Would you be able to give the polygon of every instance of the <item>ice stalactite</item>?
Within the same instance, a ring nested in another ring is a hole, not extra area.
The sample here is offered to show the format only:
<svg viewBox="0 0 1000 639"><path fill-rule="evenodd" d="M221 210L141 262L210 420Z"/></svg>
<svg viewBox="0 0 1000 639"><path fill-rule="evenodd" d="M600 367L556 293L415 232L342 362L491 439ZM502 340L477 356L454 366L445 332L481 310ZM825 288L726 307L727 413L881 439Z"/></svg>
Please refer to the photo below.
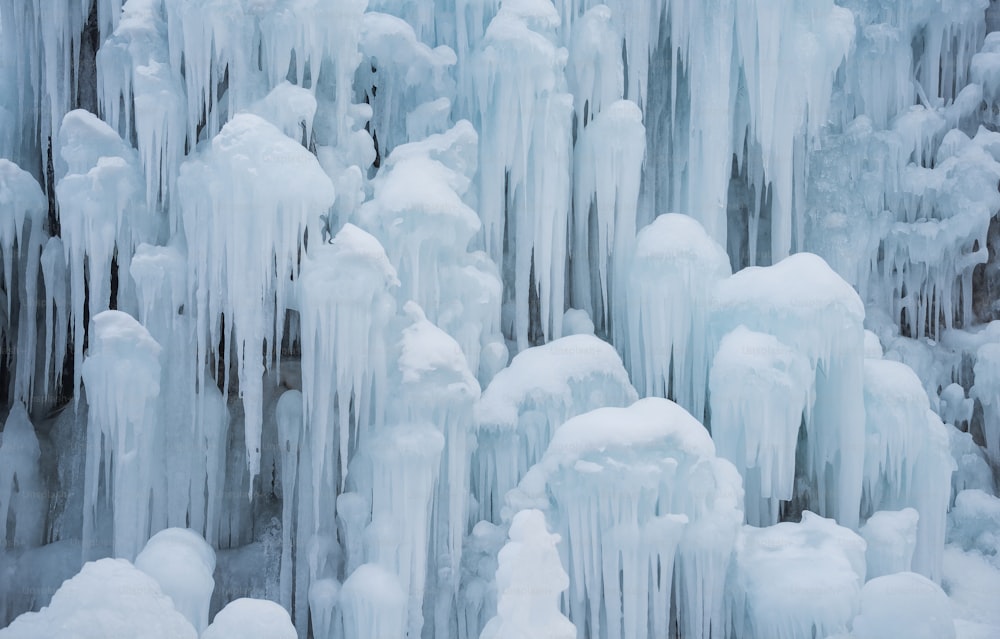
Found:
<svg viewBox="0 0 1000 639"><path fill-rule="evenodd" d="M177 610L183 614L200 634L208 627L209 605L215 585L213 574L216 564L215 550L196 531L180 528L168 528L153 535L135 559L135 566L155 579L164 593L172 599Z"/></svg>
<svg viewBox="0 0 1000 639"><path fill-rule="evenodd" d="M69 314L70 306L65 251L61 238L51 237L46 242L42 250L40 262L44 286L43 310L44 314L45 348L45 362L41 390L46 397L50 396L50 391L60 387L68 343Z"/></svg>
<svg viewBox="0 0 1000 639"><path fill-rule="evenodd" d="M337 539L340 495L346 488L350 461L376 430L384 424L388 387L386 329L396 307L393 292L400 284L379 240L354 225L346 223L331 243L310 243L295 290L300 329L302 382L301 409L294 411L286 398L282 398L280 439L283 452L283 486L289 497L297 500L296 510L286 509L286 516L295 518L296 557L285 556L295 564L296 626L305 628L304 603L311 584L319 579L335 577L336 565L329 566L329 552L305 553L321 541ZM283 569L283 596L290 596L290 571ZM359 531L353 530L348 543L356 542ZM298 476L293 484L287 483L290 472Z"/></svg>
<svg viewBox="0 0 1000 639"><path fill-rule="evenodd" d="M575 307L589 310L596 325L609 335L614 335L616 343L624 343L627 327L614 325L612 319L615 310L626 307L626 276L629 256L635 243L637 210L646 136L641 113L633 102L621 100L607 104L579 134L575 152L573 237L572 241L573 287L571 298ZM596 237L590 237L592 213L596 218Z"/></svg>
<svg viewBox="0 0 1000 639"><path fill-rule="evenodd" d="M566 545L564 560L570 579L570 591L564 599L568 616L582 634L592 637L634 639L669 636L671 619L676 618L682 637L708 637L723 632L728 616L725 601L725 578L741 521L743 494L740 476L729 462L715 456L715 447L703 426L681 407L663 398L645 398L626 408L602 408L570 419L556 432L543 457L507 495L505 517L529 508L541 508Z"/></svg>
<svg viewBox="0 0 1000 639"><path fill-rule="evenodd" d="M469 243L482 226L475 212L465 201L475 199L470 191L477 164L477 136L470 122L462 121L444 133L396 147L372 183L375 197L362 205L357 214L359 223L380 239L401 280L398 299L417 301L429 319L457 340L466 356L470 369L482 379L488 372L480 364L482 350L503 347L500 331L500 310L502 287L496 267L483 252L468 252Z"/></svg>
<svg viewBox="0 0 1000 639"><path fill-rule="evenodd" d="M91 4L90 0L6 0L0 4L0 22L5 40L9 42L9 53L16 61L16 84L19 95L17 107L21 122L29 124L30 129L21 132L13 147L23 153L31 149L44 149L49 138L57 135L64 117L74 106L80 89L79 69L82 35Z"/></svg>
<svg viewBox="0 0 1000 639"><path fill-rule="evenodd" d="M975 384L970 394L978 400L983 409L983 427L986 451L994 463L1000 463L1000 345L994 343L983 345L977 350L974 368Z"/></svg>
<svg viewBox="0 0 1000 639"><path fill-rule="evenodd" d="M900 362L868 359L865 363L864 383L866 436L862 513L866 517L875 511L913 507L919 515L912 569L934 580L940 579L947 513L951 496L951 475L956 466L950 452L947 434L939 418L930 408L926 393L914 371Z"/></svg>
<svg viewBox="0 0 1000 639"><path fill-rule="evenodd" d="M870 580L884 575L910 571L917 540L917 533L919 522L919 514L914 508L904 508L897 511L878 511L872 514L859 531L867 544L866 555L866 579Z"/></svg>
<svg viewBox="0 0 1000 639"><path fill-rule="evenodd" d="M0 439L0 522L4 523L3 533L0 537L0 552L10 548L29 548L42 545L47 503L45 484L41 469L41 451L35 429L23 404L16 401L7 417Z"/></svg>
<svg viewBox="0 0 1000 639"><path fill-rule="evenodd" d="M299 455L302 444L301 434L303 422L301 390L289 390L282 394L276 407L275 419L277 423L280 458L279 464L282 493L282 553L280 563L279 588L280 588L279 601L286 609L292 610L293 594L295 589L293 551L293 538L297 516L296 503L301 510L302 497L297 484Z"/></svg>
<svg viewBox="0 0 1000 639"><path fill-rule="evenodd" d="M491 258L512 274L513 313L504 329L514 336L519 350L529 347L531 291L537 292L539 329L544 340L561 336L561 321L564 308L568 221L571 204L572 97L568 92L564 71L569 53L557 44L557 29L561 20L549 0L537 3L521 0L505 2L488 28L477 56L476 90L481 128L480 151L480 217L483 221L484 245Z"/></svg>
<svg viewBox="0 0 1000 639"><path fill-rule="evenodd" d="M104 119L112 125L124 139L130 140L133 130L146 180L146 205L152 210L171 193L185 149L186 121L183 81L179 68L171 66L163 4L162 0L128 0L114 33L101 47L97 55L98 97Z"/></svg>
<svg viewBox="0 0 1000 639"><path fill-rule="evenodd" d="M105 311L93 316L90 327L88 355L81 368L89 405L85 481L83 544L85 555L93 553L99 500L109 505L112 513L112 555L133 560L150 535L150 502L152 498L156 435L159 425L156 410L160 386L160 362L161 348L145 328L129 315L120 311Z"/></svg>
<svg viewBox="0 0 1000 639"><path fill-rule="evenodd" d="M578 629L559 611L559 596L569 588L569 578L561 563L557 546L561 536L548 532L544 514L537 510L526 510L515 515L510 527L510 540L499 553L499 566L496 577L499 594L498 613L483 629L479 639L501 639L506 637L539 635L552 639L576 639Z"/></svg>
<svg viewBox="0 0 1000 639"><path fill-rule="evenodd" d="M739 639L792 639L815 636L826 637L847 631L859 606L859 595L865 579L865 541L858 534L806 510L800 523L784 522L766 528L744 527L737 544L732 589L735 637Z"/></svg>
<svg viewBox="0 0 1000 639"><path fill-rule="evenodd" d="M131 258L138 244L155 239L156 221L145 207L145 186L138 158L134 150L125 143L112 128L89 112L77 109L67 114L63 121L56 150L56 174L59 178L55 188L65 255L64 259L69 268L71 332L74 349L74 389L78 389L84 345L85 317L93 318L101 311L111 307L134 312L135 294L129 272ZM117 297L112 299L112 266L117 265Z"/></svg>
<svg viewBox="0 0 1000 639"><path fill-rule="evenodd" d="M312 154L259 116L242 113L228 122L210 144L183 164L177 180L188 252L188 307L195 313L197 341L196 362L206 362L210 352L223 359L224 390L230 389L229 362L235 360L245 415L246 460L252 478L259 472L264 372L280 349L291 281L299 272L299 257L307 230L311 241L321 242L320 218L334 202L334 188ZM196 370L199 390L206 385L204 372ZM215 353L219 344L225 344L224 354Z"/></svg>
<svg viewBox="0 0 1000 639"><path fill-rule="evenodd" d="M770 335L754 332L740 326L722 338L710 370L709 385L711 401L712 434L719 455L731 461L744 477L747 524L757 526L778 524L780 502L792 500L799 427L812 408L812 369L808 359Z"/></svg>
<svg viewBox="0 0 1000 639"><path fill-rule="evenodd" d="M407 635L407 594L401 587L398 578L395 574L376 564L368 563L362 565L345 580L340 597L344 639L364 639L370 637L376 637L388 639L404 639Z"/></svg>
<svg viewBox="0 0 1000 639"><path fill-rule="evenodd" d="M356 81L373 111L371 127L380 157L385 158L397 145L407 141L406 115L412 110L442 97L449 98L454 95L454 84L450 70L456 63L455 53L448 46L440 46L433 49L419 40L410 25L400 18L377 12L368 12L363 16L360 49L366 61L359 69Z"/></svg>
<svg viewBox="0 0 1000 639"><path fill-rule="evenodd" d="M804 245L804 218L797 212L802 209L806 175L805 156L825 124L836 72L852 48L856 29L853 13L830 0L780 8L772 3L748 0L736 3L735 19L736 45L745 83L749 113L749 136L760 144L764 172L771 183L772 194L770 259L773 264Z"/></svg>
<svg viewBox="0 0 1000 639"><path fill-rule="evenodd" d="M809 481L809 508L848 527L857 528L862 485L863 459L854 453L864 445L864 397L863 393L864 307L855 290L841 278L818 256L802 253L791 256L772 266L747 268L722 281L716 289L711 312L713 343L741 324L753 331L767 333L807 357L813 369L814 400L813 409L805 423L807 442L805 470Z"/></svg>
<svg viewBox="0 0 1000 639"><path fill-rule="evenodd" d="M398 362L400 396L392 419L404 423L426 422L434 425L444 438L430 524L430 545L428 559L430 590L437 594L433 597L435 618L430 620L438 636L447 633L459 584L463 541L468 529L470 496L465 488L471 484L471 456L476 444L474 407L480 396L479 384L469 369L466 358L457 342L427 319L418 305L411 301L405 304L403 309L410 324L403 329Z"/></svg>
<svg viewBox="0 0 1000 639"><path fill-rule="evenodd" d="M405 594L406 636L419 637L425 623L423 611L431 537L434 504L445 438L435 425L428 423L401 423L388 426L368 438L352 470L353 481L366 489L364 495L371 503L371 522L365 531L365 558L396 576Z"/></svg>
<svg viewBox="0 0 1000 639"><path fill-rule="evenodd" d="M31 403L34 395L38 335L36 317L41 296L38 286L40 261L46 236L43 226L47 207L46 199L39 185L31 175L8 160L0 159L0 199L6 212L0 221L0 253L2 260L5 306L4 320L0 325L0 332L6 345L7 365L13 369L13 399L18 402ZM48 375L43 381L43 394L48 390Z"/></svg>
<svg viewBox="0 0 1000 639"><path fill-rule="evenodd" d="M587 11L573 26L566 74L569 88L574 97L574 105L578 131L587 126L597 113L624 97L624 69L621 53L621 40L615 28L612 11L605 5L598 5ZM568 18L564 12L564 21Z"/></svg>
<svg viewBox="0 0 1000 639"><path fill-rule="evenodd" d="M568 418L605 406L628 406L638 397L613 346L591 335L572 335L523 351L515 356L509 367L500 372L487 387L477 408L478 446L473 458L473 492L479 507L476 519L499 523L503 498L542 456L556 432Z"/></svg>
<svg viewBox="0 0 1000 639"><path fill-rule="evenodd" d="M201 365L189 356L195 345L195 324L191 313L185 312L187 264L184 255L177 246L154 246L143 244L137 248L131 264L131 275L136 284L140 321L164 350L161 360L161 389L157 411L163 422L172 424L172 428L158 430L156 449L162 452L156 463L159 468L152 520L157 527L177 526L192 528L213 543L217 540L220 526L229 414L224 398L216 386L210 383L197 391L194 380Z"/></svg>
<svg viewBox="0 0 1000 639"><path fill-rule="evenodd" d="M625 343L618 345L624 354L624 360L641 395L672 398L698 418L704 416L711 348L708 321L713 290L719 282L731 274L729 260L723 248L711 239L695 219L679 214L667 214L660 216L639 232L625 278L627 304L615 310L617 325L624 327Z"/></svg>

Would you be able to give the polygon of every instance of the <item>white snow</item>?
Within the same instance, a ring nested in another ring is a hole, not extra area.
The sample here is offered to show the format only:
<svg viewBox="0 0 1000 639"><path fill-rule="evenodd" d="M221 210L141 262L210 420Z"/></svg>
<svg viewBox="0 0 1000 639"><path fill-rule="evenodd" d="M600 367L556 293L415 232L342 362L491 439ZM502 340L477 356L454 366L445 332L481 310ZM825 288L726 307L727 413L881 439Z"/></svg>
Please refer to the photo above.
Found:
<svg viewBox="0 0 1000 639"><path fill-rule="evenodd" d="M956 631L947 596L938 585L921 575L908 572L903 572L876 578L866 583L861 592L861 609L853 625L854 636L858 639L876 639L888 636L911 637L915 639L955 639Z"/></svg>
<svg viewBox="0 0 1000 639"><path fill-rule="evenodd" d="M85 564L77 575L63 583L47 606L38 612L30 612L20 616L8 627L0 630L0 639L48 639L52 637L64 637L68 639L106 639L110 637L131 637L137 639L197 639L198 634L181 613L176 610L170 598L162 592L157 582L124 559L104 559Z"/></svg>
<svg viewBox="0 0 1000 639"><path fill-rule="evenodd" d="M239 598L230 602L218 612L212 622L201 634L201 639L228 639L232 637L242 637L248 639L294 639L298 636L287 612L280 606L273 602L259 599Z"/></svg>

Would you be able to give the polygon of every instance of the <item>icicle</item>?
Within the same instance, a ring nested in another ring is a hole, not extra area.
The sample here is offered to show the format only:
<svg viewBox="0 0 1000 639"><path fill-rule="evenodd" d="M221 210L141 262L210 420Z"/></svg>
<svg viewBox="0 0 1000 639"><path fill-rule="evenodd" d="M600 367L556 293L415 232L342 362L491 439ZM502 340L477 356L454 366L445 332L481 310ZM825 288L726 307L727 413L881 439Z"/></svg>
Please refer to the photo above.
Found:
<svg viewBox="0 0 1000 639"><path fill-rule="evenodd" d="M311 238L320 239L319 216L327 211L335 199L332 185L312 154L260 117L242 113L229 122L207 148L183 164L178 181L188 253L188 308L194 309L198 328L196 362L203 362L223 339L226 343L223 369L228 387L228 362L235 358L245 413L246 460L252 478L259 470L262 415L262 377L282 340L289 280L299 272L298 259L307 227ZM204 375L198 370L198 389L205 387ZM223 316L226 335L220 334Z"/></svg>
<svg viewBox="0 0 1000 639"><path fill-rule="evenodd" d="M406 141L406 116L408 111L424 103L443 97L449 98L454 95L454 84L450 77L450 70L456 63L456 55L448 46L442 46L432 49L419 40L412 27L400 18L377 12L367 12L362 19L360 48L367 62L361 66L356 79L373 111L372 130L380 157L386 157L397 145Z"/></svg>
<svg viewBox="0 0 1000 639"><path fill-rule="evenodd" d="M117 0L119 7L115 15L117 26L113 34L100 48L97 54L97 91L103 117L126 139L130 139L133 129L146 180L146 205L152 210L174 190L174 182L185 150L186 120L183 79L179 68L171 66L162 0L129 0L125 5L121 21L117 21L121 0Z"/></svg>
<svg viewBox="0 0 1000 639"><path fill-rule="evenodd" d="M0 253L2 257L3 282L6 300L6 325L2 329L7 343L16 346L7 357L7 364L14 370L13 401L32 403L36 372L37 312L40 294L37 285L42 248L45 238L43 223L47 208L46 199L38 184L31 175L8 160L0 159L0 199L6 210L0 220ZM47 388L47 374L44 383Z"/></svg>
<svg viewBox="0 0 1000 639"><path fill-rule="evenodd" d="M1000 345L994 343L982 345L977 351L974 372L975 384L970 392L970 396L978 399L983 408L983 424L986 452L995 463L1000 462Z"/></svg>
<svg viewBox="0 0 1000 639"><path fill-rule="evenodd" d="M627 307L618 311L617 324L628 329L623 332L627 342L620 344L626 364L642 396L670 397L697 416L704 416L708 378L710 339L707 323L713 291L717 284L731 274L728 256L693 218L677 214L667 214L659 217L639 232L624 281L627 292Z"/></svg>
<svg viewBox="0 0 1000 639"><path fill-rule="evenodd" d="M399 580L395 574L375 564L363 564L345 580L340 596L343 625L345 639L363 639L374 637L389 639L404 639L407 635L407 594L399 585Z"/></svg>
<svg viewBox="0 0 1000 639"><path fill-rule="evenodd" d="M564 307L564 276L567 248L566 236L571 196L572 95L567 94L564 72L568 51L555 45L559 17L549 0L539 3L521 1L504 3L487 30L478 57L477 93L481 130L480 159L480 216L483 222L485 248L494 261L513 272L514 315L512 332L519 350L527 347L530 318L529 290L538 289L540 327L544 339L559 338ZM512 240L506 252L502 243L506 234Z"/></svg>
<svg viewBox="0 0 1000 639"><path fill-rule="evenodd" d="M574 289L571 293L574 305L588 309L606 334L613 334L617 343L624 344L626 332L624 309L627 303L624 281L635 241L637 210L640 188L641 169L644 161L646 133L638 107L630 101L618 101L607 105L583 130L577 141L574 179L575 183L572 256ZM590 237L592 208L596 216L597 237ZM596 264L595 273L590 269Z"/></svg>
<svg viewBox="0 0 1000 639"><path fill-rule="evenodd" d="M741 326L724 336L711 366L709 384L711 403L712 433L720 455L733 463L745 479L747 523L756 526L766 526L778 523L780 501L792 500L799 427L812 408L812 369L807 358L769 335L753 332Z"/></svg>
<svg viewBox="0 0 1000 639"><path fill-rule="evenodd" d="M820 257L802 252L769 267L749 267L722 281L716 289L711 316L711 330L716 344L722 335L742 324L754 331L765 332L807 357L814 371L814 405L805 423L809 449L807 453L810 488L810 508L848 527L857 527L862 485L863 459L850 451L859 451L864 445L864 399L863 392L864 306L853 288L833 272Z"/></svg>
<svg viewBox="0 0 1000 639"><path fill-rule="evenodd" d="M46 510L49 501L46 495L44 479L41 473L41 451L35 431L24 406L21 402L16 402L12 407L0 435L0 520L6 524L0 539L0 548L30 548L40 545L43 539Z"/></svg>
<svg viewBox="0 0 1000 639"><path fill-rule="evenodd" d="M682 636L707 638L723 631L728 615L725 600L725 578L741 520L742 489L739 475L730 463L715 456L715 448L707 431L691 415L669 400L648 397L625 408L602 408L570 419L556 432L543 457L506 497L505 519L524 509L541 508L567 546L563 556L571 582L565 608L571 621L594 638L640 639L669 636L671 617L677 619ZM676 604L671 615L671 579L681 588L673 597Z"/></svg>
<svg viewBox="0 0 1000 639"><path fill-rule="evenodd" d="M88 355L81 368L89 405L84 508L83 546L86 553L93 542L98 495L102 481L100 470L104 468L103 487L113 514L112 550L115 556L133 559L149 537L149 511L152 488L157 425L156 400L160 391L160 347L144 327L127 314L120 311L104 311L91 319Z"/></svg>
<svg viewBox="0 0 1000 639"><path fill-rule="evenodd" d="M145 188L136 155L109 126L87 111L77 110L66 115L59 133L56 171L60 178L55 188L59 209L62 238L70 278L72 336L74 345L74 389L78 389L82 367L85 326L84 317L93 317L111 305L112 262L117 258L118 282L117 308L132 309L135 304L129 269L131 257L137 245L144 241L151 241L156 230L155 221L144 207Z"/></svg>
<svg viewBox="0 0 1000 639"><path fill-rule="evenodd" d="M628 406L638 397L614 348L592 335L573 335L520 352L507 368L498 373L485 391L477 408L478 446L473 459L473 493L480 504L476 519L498 522L503 497L542 456L555 433L568 418L605 406Z"/></svg>
<svg viewBox="0 0 1000 639"><path fill-rule="evenodd" d="M934 580L940 579L945 532L944 524L951 497L950 485L955 463L951 456L946 432L937 415L930 410L927 394L913 370L900 362L867 359L865 363L865 403L867 442L864 465L862 515L868 515L875 511L913 507L919 515L912 569Z"/></svg>

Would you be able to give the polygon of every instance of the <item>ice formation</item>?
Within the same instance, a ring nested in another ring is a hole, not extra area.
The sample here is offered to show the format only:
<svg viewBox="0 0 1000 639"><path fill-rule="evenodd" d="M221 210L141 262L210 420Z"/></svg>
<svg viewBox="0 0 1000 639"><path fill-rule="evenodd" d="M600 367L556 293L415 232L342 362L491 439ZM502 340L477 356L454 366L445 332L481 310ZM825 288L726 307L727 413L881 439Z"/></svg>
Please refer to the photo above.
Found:
<svg viewBox="0 0 1000 639"><path fill-rule="evenodd" d="M174 605L201 635L208 625L210 601L215 584L213 577L216 562L215 551L199 534L189 529L167 528L153 535L135 559L135 567L156 579L164 593L173 601Z"/></svg>
<svg viewBox="0 0 1000 639"><path fill-rule="evenodd" d="M524 476L517 489L506 494L508 515L529 508L540 508L567 546L563 556L570 579L567 613L571 621L588 636L630 638L667 636L672 608L682 636L705 637L722 629L727 618L725 599L727 570L741 521L742 482L734 466L715 455L715 447L706 429L679 405L661 398L646 398L626 408L601 408L567 420L555 433L540 461Z"/></svg>
<svg viewBox="0 0 1000 639"><path fill-rule="evenodd" d="M921 575L908 572L903 572L876 578L866 583L862 590L860 611L853 624L853 636L857 639L875 639L889 634L924 639L954 639L956 635L955 623L950 613L948 598L938 585Z"/></svg>
<svg viewBox="0 0 1000 639"><path fill-rule="evenodd" d="M499 639L503 637L539 635L553 639L575 639L578 630L558 609L558 596L569 587L569 578L561 563L556 546L561 537L548 533L543 512L536 510L524 510L515 515L510 527L510 540L500 552L497 574L497 586L499 590L498 615L488 622L480 635L480 639Z"/></svg>
<svg viewBox="0 0 1000 639"><path fill-rule="evenodd" d="M806 510L800 523L784 522L766 528L744 527L738 542L734 563L735 583L732 589L735 636L747 639L827 636L846 631L858 609L859 596L865 577L865 541L856 533Z"/></svg>
<svg viewBox="0 0 1000 639"><path fill-rule="evenodd" d="M741 471L746 491L745 505L747 522L756 526L778 524L780 502L792 500L795 474L795 457L800 426L812 407L812 371L807 357L783 344L773 336L751 331L741 325L724 336L713 360L709 380L711 399L712 431L719 455L729 460Z"/></svg>
<svg viewBox="0 0 1000 639"><path fill-rule="evenodd" d="M153 463L158 423L156 400L160 391L160 346L134 318L121 311L105 311L92 318L88 356L82 367L82 376L86 388L89 412L86 446L87 461L85 487L83 537L84 552L89 554L96 535L95 525L99 502L114 510L111 535L111 551L114 556L133 560L150 535L150 504L153 498Z"/></svg>
<svg viewBox="0 0 1000 639"><path fill-rule="evenodd" d="M865 361L865 420L866 426L865 463L862 509L863 516L874 511L913 507L919 514L916 545L913 560L913 570L934 579L939 579L947 512L950 500L951 474L955 468L955 462L949 453L947 434L938 416L930 409L926 394L916 374L907 366L898 362L870 359Z"/></svg>
<svg viewBox="0 0 1000 639"><path fill-rule="evenodd" d="M809 506L822 516L831 516L844 526L855 527L858 522L863 460L854 454L864 443L863 351L864 335L862 326L864 308L856 292L819 257L803 253L793 255L770 267L749 267L720 282L716 290L711 319L712 329L720 337L741 324L754 331L771 334L807 358L814 370L812 384L813 407L805 421L807 466L813 503Z"/></svg>
<svg viewBox="0 0 1000 639"><path fill-rule="evenodd" d="M569 418L603 406L627 406L638 398L613 347L591 335L571 335L519 353L505 370L501 371L486 389L477 408L478 446L473 461L473 492L479 504L478 519L498 522L503 498L542 456L558 429Z"/></svg>
<svg viewBox="0 0 1000 639"><path fill-rule="evenodd" d="M640 231L627 273L627 305L619 306L617 322L626 325L627 344L619 346L624 350L626 363L641 395L671 397L700 419L704 414L711 336L707 329L712 296L717 284L731 274L729 260L723 249L709 237L699 223L690 217L678 214L664 214Z"/></svg>
<svg viewBox="0 0 1000 639"><path fill-rule="evenodd" d="M1000 636L993 593L999 587L1000 349L1000 5L983 0L411 0L0 0L0 627L0 636L84 636L477 639L481 636L734 637Z"/></svg>

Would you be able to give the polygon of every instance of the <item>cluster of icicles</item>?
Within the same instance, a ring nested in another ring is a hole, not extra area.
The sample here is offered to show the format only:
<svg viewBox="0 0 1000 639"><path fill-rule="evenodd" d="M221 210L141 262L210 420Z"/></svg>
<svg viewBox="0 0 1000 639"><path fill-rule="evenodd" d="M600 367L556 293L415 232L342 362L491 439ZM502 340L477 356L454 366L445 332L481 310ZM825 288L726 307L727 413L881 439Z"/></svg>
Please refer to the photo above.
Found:
<svg viewBox="0 0 1000 639"><path fill-rule="evenodd" d="M866 575L862 524L878 515L902 529L903 558L872 540L867 561L881 572L915 571L939 580L952 468L945 428L912 370L888 360L863 323L870 298L929 333L971 315L971 271L985 256L986 228L997 209L1000 145L979 124L977 108L1000 92L1000 41L984 37L983 3L970 0L947 12L936 2L769 3L752 0L632 2L309 0L96 0L0 0L1 79L32 88L16 104L0 101L0 195L6 214L1 231L12 408L0 452L0 523L13 512L12 547L80 538L85 560L107 555L134 560L155 532L190 528L217 549L246 546L267 499L280 501L280 569L275 596L303 637L497 637L526 628L552 627L552 636L649 637L769 636L765 619L787 614L790 627L832 634L849 630ZM86 418L82 493L68 504L39 504L46 482L33 416L63 388ZM766 543L830 559L843 606L820 610L760 597L755 581L791 560ZM877 242L860 255L843 255L824 224L846 204L812 180L846 168L860 174L897 172L852 196ZM883 87L869 62L874 53L901 78L920 68L920 83ZM101 43L92 68L81 62L85 27L95 16ZM83 520L54 529L44 513L79 507ZM98 115L78 108L90 68ZM938 255L925 246L928 224L950 247ZM783 515L807 510L799 529L780 528ZM887 157L875 170L861 162L872 147ZM831 121L835 144L816 150ZM53 171L42 170L49 139Z"/></svg>

